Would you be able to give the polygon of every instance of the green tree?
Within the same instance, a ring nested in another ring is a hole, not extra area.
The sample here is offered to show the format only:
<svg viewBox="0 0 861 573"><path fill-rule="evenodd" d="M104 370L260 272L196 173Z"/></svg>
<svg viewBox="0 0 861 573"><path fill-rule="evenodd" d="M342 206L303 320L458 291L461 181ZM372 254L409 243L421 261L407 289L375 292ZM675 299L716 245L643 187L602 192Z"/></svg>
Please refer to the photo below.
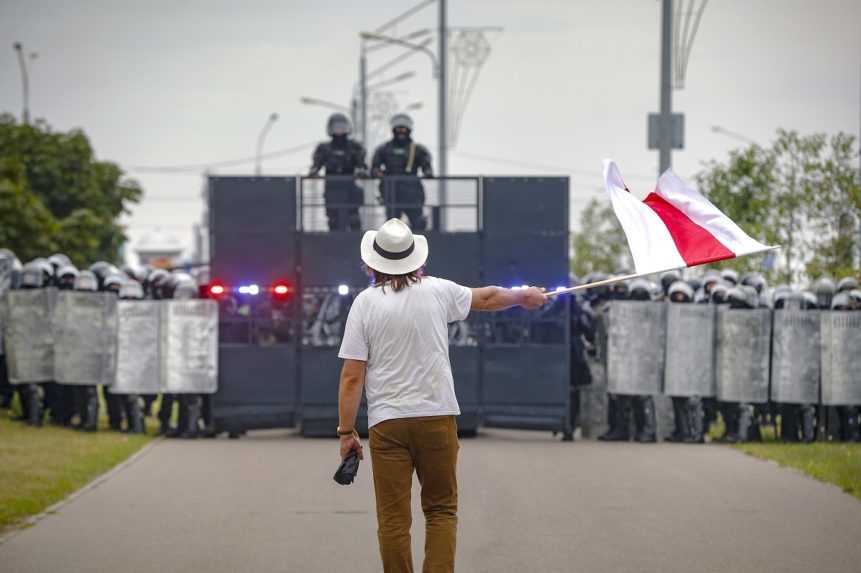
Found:
<svg viewBox="0 0 861 573"><path fill-rule="evenodd" d="M580 230L572 235L573 256L571 266L572 270L577 276L582 277L593 272L613 273L622 268L631 269L633 265L625 236L609 202L601 202L593 197L582 212L580 219Z"/></svg>
<svg viewBox="0 0 861 573"><path fill-rule="evenodd" d="M771 273L771 278L787 282L796 282L804 276L815 277L825 273L839 277L858 272L854 254L861 217L861 192L856 176L854 137L844 134L838 134L830 138L822 134L802 136L792 131L778 130L776 141L769 149L754 145L731 152L726 163L710 161L696 178L700 191L709 197L718 207L750 234L765 243L781 245L779 266ZM746 257L724 262L716 266L729 266L741 271L753 270L761 263L757 257Z"/></svg>
<svg viewBox="0 0 861 573"><path fill-rule="evenodd" d="M22 260L28 260L52 251L56 246L53 239L57 230L56 221L39 197L28 190L23 164L11 158L0 157L0 247L11 248Z"/></svg>
<svg viewBox="0 0 861 573"><path fill-rule="evenodd" d="M85 265L99 259L115 261L126 237L116 220L128 210L129 205L140 200L143 191L135 181L125 178L121 169L114 163L97 160L89 140L81 130L72 130L66 133L52 131L44 121L28 124L18 124L12 115L4 114L0 116L0 159L9 165L2 179L5 189L18 189L20 207L28 207L23 211L3 207L0 211L0 229L24 225L27 232L0 235L3 246L12 249L23 259L49 254L54 249L64 252L78 265ZM32 245L38 243L38 251ZM32 233L38 229L37 237Z"/></svg>

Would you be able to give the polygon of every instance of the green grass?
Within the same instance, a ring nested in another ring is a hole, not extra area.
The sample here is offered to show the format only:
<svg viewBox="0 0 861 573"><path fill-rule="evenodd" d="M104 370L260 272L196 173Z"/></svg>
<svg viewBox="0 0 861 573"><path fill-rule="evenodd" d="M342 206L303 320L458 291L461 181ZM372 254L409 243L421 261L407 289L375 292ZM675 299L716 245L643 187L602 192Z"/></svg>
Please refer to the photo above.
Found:
<svg viewBox="0 0 861 573"><path fill-rule="evenodd" d="M838 486L845 492L861 500L861 443L816 442L811 444L795 443L786 443L776 440L773 426L762 426L763 442L737 444L733 447L757 458L774 461L781 466L797 469L818 480ZM710 434L713 439L717 439L723 432L723 424L720 419L713 426Z"/></svg>
<svg viewBox="0 0 861 573"><path fill-rule="evenodd" d="M27 517L38 514L128 458L151 440L156 426L150 418L147 422L148 435L129 435L103 430L106 425L103 419L99 432L88 433L46 425L41 428L34 428L10 419L13 414L7 410L0 410L0 531L20 525Z"/></svg>
<svg viewBox="0 0 861 573"><path fill-rule="evenodd" d="M861 499L861 443L829 443L793 444L774 442L739 444L734 447L748 454L763 459L772 460L782 466L798 469L818 480L836 485L849 494Z"/></svg>

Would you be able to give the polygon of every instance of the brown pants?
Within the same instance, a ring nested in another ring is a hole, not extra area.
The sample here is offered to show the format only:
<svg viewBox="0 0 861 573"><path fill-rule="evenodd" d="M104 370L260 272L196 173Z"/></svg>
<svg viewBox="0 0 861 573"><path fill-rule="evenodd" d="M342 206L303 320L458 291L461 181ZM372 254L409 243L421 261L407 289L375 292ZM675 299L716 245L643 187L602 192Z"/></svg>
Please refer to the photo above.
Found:
<svg viewBox="0 0 861 573"><path fill-rule="evenodd" d="M457 493L456 462L459 448L455 416L391 419L378 424L370 429L370 444L378 522L378 535L384 573L411 573L413 569L411 547L411 499L412 475L414 469L421 485L422 507L426 522L426 535L424 573L450 572L454 570L457 521Z"/></svg>

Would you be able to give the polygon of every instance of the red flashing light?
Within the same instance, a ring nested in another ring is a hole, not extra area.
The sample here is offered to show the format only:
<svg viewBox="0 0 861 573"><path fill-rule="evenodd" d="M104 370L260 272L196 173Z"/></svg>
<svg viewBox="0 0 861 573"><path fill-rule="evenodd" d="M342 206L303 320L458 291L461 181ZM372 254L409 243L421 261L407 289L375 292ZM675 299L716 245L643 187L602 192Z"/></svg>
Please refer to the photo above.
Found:
<svg viewBox="0 0 861 573"><path fill-rule="evenodd" d="M280 300L284 300L288 298L292 295L293 291L292 286L288 282L284 281L279 281L272 284L270 288L270 292L273 298Z"/></svg>
<svg viewBox="0 0 861 573"><path fill-rule="evenodd" d="M227 287L223 284L219 282L213 282L208 285L207 293L209 298L217 299L221 298L226 295L228 291Z"/></svg>

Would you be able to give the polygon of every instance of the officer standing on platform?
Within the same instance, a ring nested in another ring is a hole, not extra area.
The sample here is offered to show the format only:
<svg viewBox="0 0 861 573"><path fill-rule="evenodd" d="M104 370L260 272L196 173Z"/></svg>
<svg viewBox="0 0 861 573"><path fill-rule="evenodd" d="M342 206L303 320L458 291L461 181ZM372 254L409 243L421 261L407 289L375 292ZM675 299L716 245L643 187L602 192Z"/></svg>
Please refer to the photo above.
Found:
<svg viewBox="0 0 861 573"><path fill-rule="evenodd" d="M361 227L359 208L364 202L364 194L362 189L358 187L352 177L358 175L363 176L367 173L366 152L362 144L350 139L352 126L348 118L339 112L330 116L327 123L327 132L332 141L320 143L313 152L310 176L317 176L323 168L326 177L324 194L329 230L334 231L342 230L359 231Z"/></svg>
<svg viewBox="0 0 861 573"><path fill-rule="evenodd" d="M427 229L427 220L423 213L425 194L422 184L417 177L419 169L424 177L433 177L431 154L426 147L413 141L411 135L414 121L407 114L399 113L392 117L390 122L393 138L376 149L372 161L372 173L374 177L381 177L380 188L382 201L386 208L386 219L399 218L405 213L413 231L421 231ZM389 180L384 179L392 176L397 176Z"/></svg>

